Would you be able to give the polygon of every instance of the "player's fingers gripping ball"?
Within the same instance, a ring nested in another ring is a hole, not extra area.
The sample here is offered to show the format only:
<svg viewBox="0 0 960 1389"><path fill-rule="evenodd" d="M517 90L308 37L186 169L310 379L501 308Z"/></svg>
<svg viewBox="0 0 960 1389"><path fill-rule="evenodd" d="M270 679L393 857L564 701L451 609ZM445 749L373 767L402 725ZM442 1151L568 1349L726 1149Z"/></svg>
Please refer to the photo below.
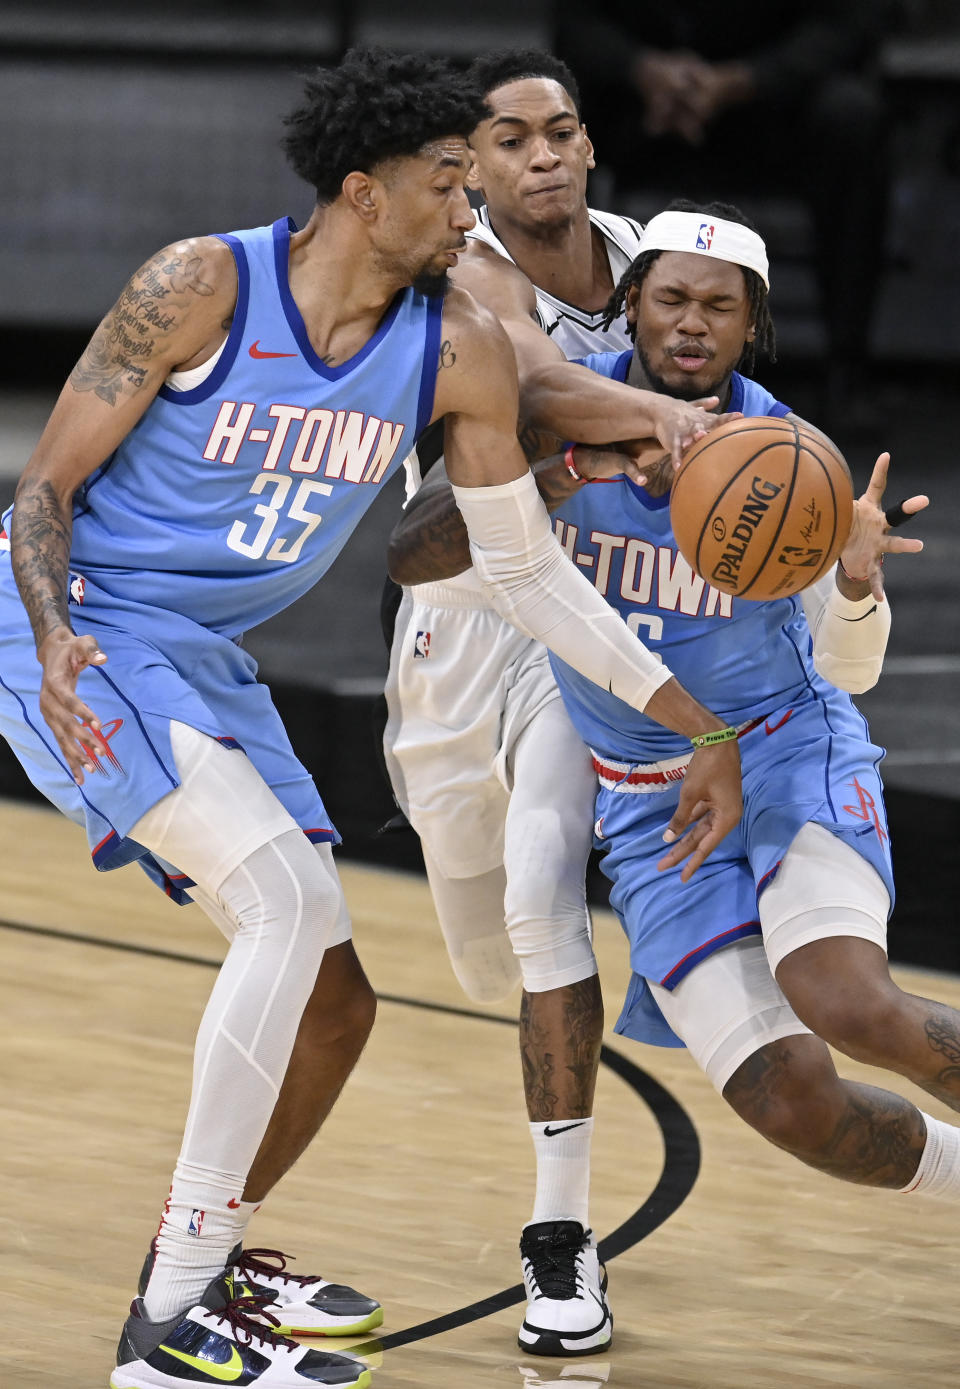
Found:
<svg viewBox="0 0 960 1389"><path fill-rule="evenodd" d="M825 436L790 420L773 417L748 417L725 424L687 450L673 483L670 507L672 527L679 550L695 571L717 589L737 597L764 600L790 596L815 582L834 564L849 535L853 514L853 489L847 462Z"/></svg>

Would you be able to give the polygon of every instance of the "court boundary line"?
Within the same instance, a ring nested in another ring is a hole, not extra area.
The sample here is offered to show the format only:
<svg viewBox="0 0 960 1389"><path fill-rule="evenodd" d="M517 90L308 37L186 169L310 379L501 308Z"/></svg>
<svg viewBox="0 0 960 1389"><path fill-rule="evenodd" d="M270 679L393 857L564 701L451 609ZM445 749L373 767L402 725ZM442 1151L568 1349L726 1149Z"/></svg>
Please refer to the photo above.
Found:
<svg viewBox="0 0 960 1389"><path fill-rule="evenodd" d="M675 1213L691 1193L699 1174L701 1153L699 1139L692 1120L678 1100L659 1082L621 1053L603 1043L599 1061L620 1078L646 1105L659 1129L664 1149L661 1173L652 1191L636 1210L598 1244L599 1257L606 1263L640 1243ZM522 1282L452 1311L391 1334L350 1346L348 1354L369 1356L415 1343L477 1321L523 1302L526 1295ZM222 960L29 923L0 919L0 929L218 970ZM376 992L381 1002L516 1027L517 1018L405 996Z"/></svg>

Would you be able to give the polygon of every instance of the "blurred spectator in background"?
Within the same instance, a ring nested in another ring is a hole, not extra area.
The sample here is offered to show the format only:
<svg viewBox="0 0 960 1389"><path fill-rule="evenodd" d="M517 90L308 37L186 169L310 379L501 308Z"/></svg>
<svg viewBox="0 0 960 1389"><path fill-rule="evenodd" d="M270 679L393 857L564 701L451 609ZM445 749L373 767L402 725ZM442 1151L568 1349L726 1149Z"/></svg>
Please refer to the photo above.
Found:
<svg viewBox="0 0 960 1389"><path fill-rule="evenodd" d="M581 83L598 160L613 171L618 205L631 189L684 190L701 199L721 190L756 210L763 194L794 192L807 202L812 218L814 257L827 343L825 410L836 418L866 381L873 309L883 259L889 179L887 122L875 70L882 40L899 20L903 0L729 0L684 0L683 4L644 3L640 0L558 0L557 52L573 66Z"/></svg>

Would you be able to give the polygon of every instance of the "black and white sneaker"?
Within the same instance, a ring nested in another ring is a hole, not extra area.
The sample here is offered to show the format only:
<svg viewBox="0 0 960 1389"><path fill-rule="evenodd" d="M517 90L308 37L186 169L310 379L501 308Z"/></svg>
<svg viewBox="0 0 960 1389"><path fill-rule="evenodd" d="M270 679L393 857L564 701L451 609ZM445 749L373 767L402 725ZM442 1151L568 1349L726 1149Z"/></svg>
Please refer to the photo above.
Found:
<svg viewBox="0 0 960 1389"><path fill-rule="evenodd" d="M228 1255L226 1271L233 1279L236 1296L268 1294L264 1308L275 1320L275 1328L279 1334L298 1337L328 1336L341 1337L362 1334L383 1324L383 1311L380 1303L347 1286L312 1275L298 1275L286 1270L289 1257L276 1250L260 1249L245 1250L238 1244ZM138 1288L141 1298L146 1291L155 1255L155 1240L151 1245L141 1273Z"/></svg>
<svg viewBox="0 0 960 1389"><path fill-rule="evenodd" d="M358 1358L307 1349L273 1332L267 1322L276 1321L264 1310L265 1296L236 1298L231 1277L222 1275L211 1283L196 1306L162 1324L148 1321L140 1298L133 1303L118 1346L117 1366L110 1378L110 1389L191 1389L228 1384L266 1389L369 1389L370 1371Z"/></svg>
<svg viewBox="0 0 960 1389"><path fill-rule="evenodd" d="M577 1221L559 1220L526 1225L520 1243L523 1276L528 1298L525 1318L518 1336L519 1346L530 1353L565 1357L599 1353L608 1349L612 1340L612 1315L605 1296L607 1284L606 1271L599 1261L594 1235Z"/></svg>

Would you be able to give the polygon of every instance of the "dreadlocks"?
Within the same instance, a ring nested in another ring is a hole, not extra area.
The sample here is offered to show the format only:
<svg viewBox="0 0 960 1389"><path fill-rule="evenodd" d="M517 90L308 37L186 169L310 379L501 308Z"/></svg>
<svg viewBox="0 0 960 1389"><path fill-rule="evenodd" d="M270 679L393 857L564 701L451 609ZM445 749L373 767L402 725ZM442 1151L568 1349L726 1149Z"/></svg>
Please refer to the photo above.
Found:
<svg viewBox="0 0 960 1389"><path fill-rule="evenodd" d="M744 375L751 376L758 352L772 362L776 360L775 330L769 308L767 287L755 271L741 266L750 305L751 320L755 327L754 342L746 343L736 369ZM607 305L603 328L607 329L623 311L627 294L632 286L640 287L650 267L664 253L658 249L652 249L639 254L622 276ZM735 206L720 202L701 204L679 198L673 201L665 211L693 212L734 222L756 231L756 227L744 213ZM628 330L632 339L636 334L635 325L630 325Z"/></svg>

